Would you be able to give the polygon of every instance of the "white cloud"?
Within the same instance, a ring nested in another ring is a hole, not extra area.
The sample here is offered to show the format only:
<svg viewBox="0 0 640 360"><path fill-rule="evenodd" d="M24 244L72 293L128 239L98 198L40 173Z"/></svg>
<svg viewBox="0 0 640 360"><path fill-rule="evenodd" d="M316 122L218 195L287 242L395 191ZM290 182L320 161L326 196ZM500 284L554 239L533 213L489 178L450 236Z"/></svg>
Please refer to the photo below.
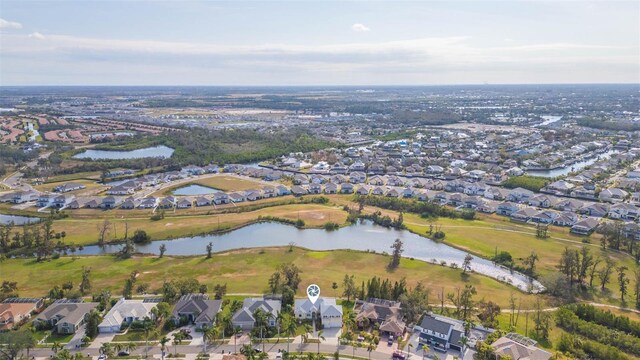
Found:
<svg viewBox="0 0 640 360"><path fill-rule="evenodd" d="M34 33L28 35L29 38L34 38L36 39L43 40L45 39L44 35L38 32L34 32Z"/></svg>
<svg viewBox="0 0 640 360"><path fill-rule="evenodd" d="M0 18L0 29L21 29L23 25L17 22L8 21L4 19Z"/></svg>
<svg viewBox="0 0 640 360"><path fill-rule="evenodd" d="M366 32L370 31L370 28L361 23L356 23L351 26L351 29L356 32Z"/></svg>

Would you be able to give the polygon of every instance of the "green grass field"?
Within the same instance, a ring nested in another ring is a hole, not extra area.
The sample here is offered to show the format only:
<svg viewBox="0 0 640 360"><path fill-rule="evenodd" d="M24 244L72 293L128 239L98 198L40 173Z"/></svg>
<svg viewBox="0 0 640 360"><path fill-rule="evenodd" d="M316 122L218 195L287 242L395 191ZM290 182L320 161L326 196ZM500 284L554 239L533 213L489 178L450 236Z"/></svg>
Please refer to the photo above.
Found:
<svg viewBox="0 0 640 360"><path fill-rule="evenodd" d="M299 249L289 252L288 248L247 249L213 255L212 260L204 257L136 257L126 260L118 260L111 256L69 257L38 263L30 259L9 259L0 263L0 274L12 274L12 280L17 281L20 296L44 296L52 286L68 281L79 283L83 266L91 267L93 288L96 292L102 289L110 289L113 295L120 295L125 281L133 270L139 270L138 283L148 283L152 292L159 288L166 279L194 278L213 289L213 285L226 283L230 294L252 294L268 292L268 278L279 264L292 262L302 269L300 295L304 293L303 289L307 284L316 283L322 287L326 296L340 296L344 274L355 274L357 285L373 276L378 276L395 281L405 277L410 287L420 281L432 289L433 303L437 302L436 292L453 292L455 288L470 284L478 288L478 298L491 299L506 307L510 293L518 293L518 296L533 302L533 295L527 295L510 286L477 274L463 278L460 271L416 260L403 259L399 268L392 272L388 272L386 266L390 258L384 255L351 251L333 251L321 252ZM335 291L330 287L336 281L340 287Z"/></svg>

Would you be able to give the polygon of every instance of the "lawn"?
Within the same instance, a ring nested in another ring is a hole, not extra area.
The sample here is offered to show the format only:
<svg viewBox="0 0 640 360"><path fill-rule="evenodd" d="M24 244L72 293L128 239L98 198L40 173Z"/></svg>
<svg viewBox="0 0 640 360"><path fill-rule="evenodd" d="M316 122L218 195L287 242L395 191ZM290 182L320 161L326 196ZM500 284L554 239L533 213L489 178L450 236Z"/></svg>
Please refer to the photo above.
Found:
<svg viewBox="0 0 640 360"><path fill-rule="evenodd" d="M153 194L156 196L171 194L175 189L193 184L197 184L219 190L228 192L237 191L242 191L252 189L259 189L267 185L266 183L246 178L242 178L237 176L223 175L213 175L215 176L210 176L180 183L163 189ZM273 187L279 184L277 183L273 183Z"/></svg>
<svg viewBox="0 0 640 360"><path fill-rule="evenodd" d="M112 225L111 230L107 237L108 240L124 238L125 223L128 223L130 235L137 229L145 230L153 239L163 239L187 236L192 236L214 232L218 230L233 229L256 221L259 216L272 216L292 220L303 219L307 227L320 227L330 221L341 224L345 222L347 215L345 211L340 208L314 204L295 204L264 208L248 212L209 215L177 216L168 212L163 220L153 221L146 217L124 218L108 218ZM54 221L54 231L66 231L65 242L85 245L97 242L97 227L104 222L104 219L94 217L85 219L70 218ZM102 212L106 215L111 212Z"/></svg>
<svg viewBox="0 0 640 360"><path fill-rule="evenodd" d="M53 176L45 181L48 183L65 182L78 180L81 179L95 180L99 180L102 172L96 171L90 172L83 172Z"/></svg>
<svg viewBox="0 0 640 360"><path fill-rule="evenodd" d="M107 188L107 186L100 184L93 180L79 179L72 182L83 184L86 188L68 192L63 194L68 195L80 195L89 196L98 195L101 191L105 191ZM53 191L54 187L70 182L68 181L61 181L59 182L50 182L34 186L34 188L40 191Z"/></svg>
<svg viewBox="0 0 640 360"><path fill-rule="evenodd" d="M268 291L268 278L279 264L293 262L302 270L301 276L302 280L298 295L302 296L307 285L314 282L324 289L325 296L340 296L344 274L354 274L357 285L373 276L378 276L395 281L406 278L409 287L414 287L419 280L432 289L432 303L438 303L436 294L443 290L447 293L467 284L474 285L478 291L477 298L493 299L505 308L511 293L518 293L518 297L533 303L534 296L525 294L510 286L475 273L463 279L460 271L416 260L402 259L400 267L391 273L387 271L388 256L363 252L343 251L317 252L296 248L290 253L287 248L248 249L216 254L208 261L204 256L194 257L165 257L161 259L154 257L136 257L126 260L118 260L111 256L69 257L38 263L33 260L9 259L0 264L0 274L12 274L12 280L17 281L21 296L43 296L54 285L70 281L79 283L83 266L91 267L93 290L110 289L114 295L120 294L125 281L133 270L139 270L138 283L148 283L152 292L160 288L165 280L184 278L195 278L213 290L214 284L227 284L229 294L260 294ZM340 287L335 291L330 287L336 281Z"/></svg>

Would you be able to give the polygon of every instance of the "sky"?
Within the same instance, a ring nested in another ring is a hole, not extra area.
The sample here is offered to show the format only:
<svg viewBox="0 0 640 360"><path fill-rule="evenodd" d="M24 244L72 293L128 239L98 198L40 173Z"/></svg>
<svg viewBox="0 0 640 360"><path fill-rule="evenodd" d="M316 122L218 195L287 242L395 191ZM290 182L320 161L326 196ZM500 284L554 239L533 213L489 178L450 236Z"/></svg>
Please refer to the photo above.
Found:
<svg viewBox="0 0 640 360"><path fill-rule="evenodd" d="M0 0L0 85L365 85L527 84L572 83L640 83L640 1L414 1L229 1L180 0L168 1L139 0L129 1Z"/></svg>

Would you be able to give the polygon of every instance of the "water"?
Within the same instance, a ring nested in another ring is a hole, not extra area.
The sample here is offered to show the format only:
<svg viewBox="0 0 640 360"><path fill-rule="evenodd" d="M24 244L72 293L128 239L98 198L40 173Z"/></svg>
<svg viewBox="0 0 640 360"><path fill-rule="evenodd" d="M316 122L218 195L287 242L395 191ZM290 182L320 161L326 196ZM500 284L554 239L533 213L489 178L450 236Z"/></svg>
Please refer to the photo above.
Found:
<svg viewBox="0 0 640 360"><path fill-rule="evenodd" d="M611 150L598 155L569 165L564 167L550 170L536 170L526 171L527 175L542 177L553 178L567 175L572 172L578 171L590 165L591 165L597 161L609 158L613 154L618 153L618 150Z"/></svg>
<svg viewBox="0 0 640 360"><path fill-rule="evenodd" d="M80 159L103 160L111 160L132 159L156 157L163 158L170 158L175 149L162 145L160 146L151 147L128 151L121 151L99 150L90 149L76 155L72 158Z"/></svg>
<svg viewBox="0 0 640 360"><path fill-rule="evenodd" d="M161 240L137 246L137 251L143 253L158 254L160 244L166 245L166 255L181 255L185 256L205 254L207 243L213 242L214 251L218 252L244 248L286 246L291 242L299 246L313 250L326 250L349 249L364 251L371 250L378 252L391 252L391 245L397 237L405 243L403 256L425 261L445 261L449 264L454 263L461 265L467 253L442 243L437 242L404 230L388 229L368 222L364 222L330 232L320 229L307 229L301 230L291 226L278 223L262 223L250 225L234 231L222 234L179 238L174 240ZM471 264L474 271L502 281L508 282L523 290L528 290L529 278L523 275L495 265L491 261L475 256ZM82 255L97 255L114 253L120 250L121 245L113 245L102 247L93 244L75 253ZM544 288L536 280L533 285L539 289Z"/></svg>
<svg viewBox="0 0 640 360"><path fill-rule="evenodd" d="M173 191L173 195L179 196L198 195L205 195L212 194L220 192L219 190L212 188L196 184L192 184L187 186L181 187Z"/></svg>
<svg viewBox="0 0 640 360"><path fill-rule="evenodd" d="M4 225L12 223L15 225L22 225L26 224L39 222L41 219L37 217L18 216L14 215L10 215L0 214L0 224Z"/></svg>
<svg viewBox="0 0 640 360"><path fill-rule="evenodd" d="M537 127L549 125L562 119L563 117L564 116L547 115L545 116L541 116L541 117L544 121L541 123L534 126L532 127Z"/></svg>

